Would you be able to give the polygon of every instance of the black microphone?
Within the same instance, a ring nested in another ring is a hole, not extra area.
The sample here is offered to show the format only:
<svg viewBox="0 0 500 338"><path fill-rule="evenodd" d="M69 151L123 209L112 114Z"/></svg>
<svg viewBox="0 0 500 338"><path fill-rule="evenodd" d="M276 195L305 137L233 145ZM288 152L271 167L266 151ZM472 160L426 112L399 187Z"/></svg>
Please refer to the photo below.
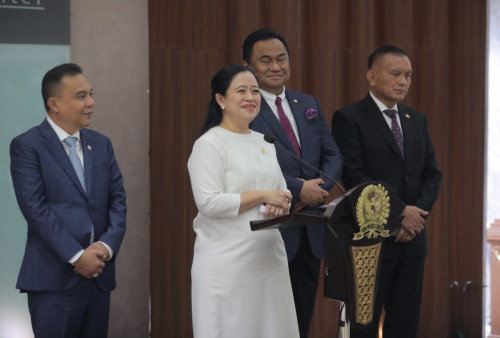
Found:
<svg viewBox="0 0 500 338"><path fill-rule="evenodd" d="M323 172L312 165L298 156L294 153L284 147L280 142L276 142L276 138L273 135L269 134L265 134L264 136L264 140L269 143L278 145L280 148L297 160L302 163L306 165L318 173L322 176L326 178L337 186L342 192L345 196L345 189L336 181L331 178Z"/></svg>

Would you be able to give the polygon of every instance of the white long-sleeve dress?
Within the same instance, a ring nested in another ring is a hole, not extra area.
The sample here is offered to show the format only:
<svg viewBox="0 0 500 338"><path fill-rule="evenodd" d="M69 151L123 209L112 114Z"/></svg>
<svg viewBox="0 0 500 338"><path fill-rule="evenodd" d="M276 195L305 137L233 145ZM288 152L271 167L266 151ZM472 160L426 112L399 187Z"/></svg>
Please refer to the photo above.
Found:
<svg viewBox="0 0 500 338"><path fill-rule="evenodd" d="M213 127L195 142L188 164L193 193L199 212L194 221L194 229L196 236L192 269L192 308L194 337L199 338L236 338L288 338L299 337L297 321L283 240L278 230L251 231L249 221L264 218L263 214L255 207L238 215L240 204L240 193L256 190L286 190L286 184L277 161L274 146L264 141L262 134L253 131L249 134L236 134L220 127Z"/></svg>

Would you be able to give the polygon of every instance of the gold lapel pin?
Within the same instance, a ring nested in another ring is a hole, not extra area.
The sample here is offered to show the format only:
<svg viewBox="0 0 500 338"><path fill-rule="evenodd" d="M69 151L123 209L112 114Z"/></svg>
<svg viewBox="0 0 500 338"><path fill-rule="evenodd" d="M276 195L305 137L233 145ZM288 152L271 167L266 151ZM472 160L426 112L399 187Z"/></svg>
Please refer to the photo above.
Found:
<svg viewBox="0 0 500 338"><path fill-rule="evenodd" d="M261 151L264 155L266 152L267 151L263 148L261 148Z"/></svg>
<svg viewBox="0 0 500 338"><path fill-rule="evenodd" d="M409 114L405 114L405 117L408 119L410 119L410 115Z"/></svg>
<svg viewBox="0 0 500 338"><path fill-rule="evenodd" d="M295 102L293 103L298 103L298 100L296 99L292 100Z"/></svg>
<svg viewBox="0 0 500 338"><path fill-rule="evenodd" d="M93 150L92 149L91 145L87 145L87 149L89 150Z"/></svg>

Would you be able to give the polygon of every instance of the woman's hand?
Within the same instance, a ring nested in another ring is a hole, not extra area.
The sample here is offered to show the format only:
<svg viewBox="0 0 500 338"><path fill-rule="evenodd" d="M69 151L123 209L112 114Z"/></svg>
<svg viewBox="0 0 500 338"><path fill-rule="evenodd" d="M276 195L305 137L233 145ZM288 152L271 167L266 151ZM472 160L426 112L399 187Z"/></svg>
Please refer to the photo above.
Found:
<svg viewBox="0 0 500 338"><path fill-rule="evenodd" d="M283 208L270 205L271 204L266 204L266 209L264 214L266 218L267 217L272 218L282 216L288 214L288 206L287 208Z"/></svg>
<svg viewBox="0 0 500 338"><path fill-rule="evenodd" d="M289 209L289 205L292 199L292 195L286 191L267 191L265 195L264 202L266 206L266 210L264 214L267 217L278 217L287 214Z"/></svg>
<svg viewBox="0 0 500 338"><path fill-rule="evenodd" d="M239 213L241 213L252 208L260 206L263 204L266 206L265 216L272 217L282 215L288 213L289 205L292 199L292 195L287 192L279 190L272 191L266 190L253 191L241 193L241 199Z"/></svg>
<svg viewBox="0 0 500 338"><path fill-rule="evenodd" d="M284 208L288 208L289 205L292 199L292 195L290 193L283 191L278 190L274 191L266 191L264 198L264 202L267 206L267 204L277 207Z"/></svg>

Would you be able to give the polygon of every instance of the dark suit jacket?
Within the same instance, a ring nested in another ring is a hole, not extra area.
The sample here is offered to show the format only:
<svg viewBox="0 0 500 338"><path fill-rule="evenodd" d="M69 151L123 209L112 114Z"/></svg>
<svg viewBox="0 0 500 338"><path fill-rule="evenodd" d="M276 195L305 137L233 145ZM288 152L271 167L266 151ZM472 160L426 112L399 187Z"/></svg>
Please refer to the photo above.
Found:
<svg viewBox="0 0 500 338"><path fill-rule="evenodd" d="M335 112L332 121L332 132L344 158L344 168L342 180L346 187L350 188L367 181L383 181L396 188L399 196L407 205L414 205L429 212L438 196L441 175L438 169L433 146L427 124L427 120L424 114L412 108L402 104L398 104L398 109L404 140L404 159L402 157L391 130L374 101L369 94L365 98ZM396 243L392 239L385 242L384 249L384 257L396 256L402 249L410 257L425 257L427 253L427 237L425 229L421 234L416 236L413 241L403 244Z"/></svg>
<svg viewBox="0 0 500 338"><path fill-rule="evenodd" d="M94 131L87 129L80 130L88 197L83 190L64 147L49 123L46 121L13 139L10 149L11 157L11 172L17 200L28 226L28 232L25 252L17 283L17 288L26 291L67 290L74 286L82 276L75 273L69 261L77 252L88 246L88 235L93 224L96 241L102 241L111 247L114 255L96 281L103 292L115 289L115 260L125 233L126 215L126 207L122 176L115 158L111 142L108 138Z"/></svg>
<svg viewBox="0 0 500 338"><path fill-rule="evenodd" d="M293 113L296 122L300 140L302 159L319 169L336 181L340 178L342 167L342 157L331 135L322 113L321 106L315 97L292 90L286 88L286 97ZM288 187L293 196L292 204L296 202L299 197L303 182L297 178L308 180L318 178L319 174L301 163L282 150L280 147L276 147L277 157ZM292 152L295 152L291 142L280 123L265 100L262 99L260 112L250 125L251 129L266 134L271 134L286 148ZM324 257L324 226L320 224L307 226L311 249L316 258ZM299 247L301 229L298 227L281 230L289 260L294 257ZM310 120L306 119L305 113L308 108L316 109L317 117ZM328 191L333 187L333 183L324 178L325 184L321 187Z"/></svg>

